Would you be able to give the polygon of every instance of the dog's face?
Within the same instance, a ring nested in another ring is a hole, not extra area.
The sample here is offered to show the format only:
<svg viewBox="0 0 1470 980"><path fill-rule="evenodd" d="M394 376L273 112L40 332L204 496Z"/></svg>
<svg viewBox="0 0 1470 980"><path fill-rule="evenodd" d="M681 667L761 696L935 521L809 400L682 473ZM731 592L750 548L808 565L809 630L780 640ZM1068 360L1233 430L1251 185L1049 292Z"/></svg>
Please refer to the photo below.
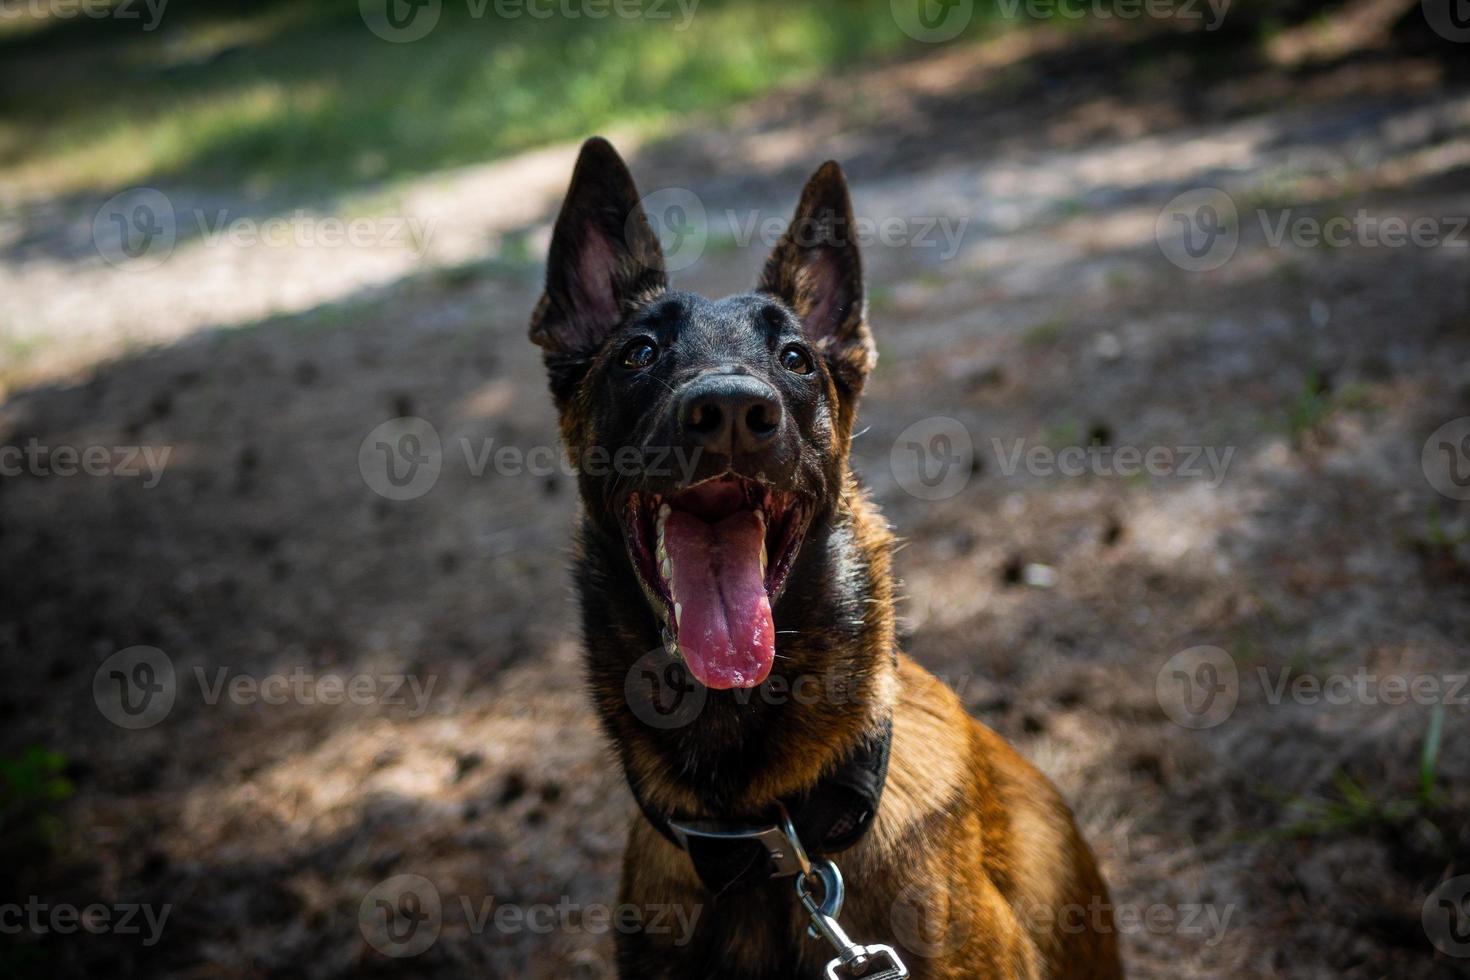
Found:
<svg viewBox="0 0 1470 980"><path fill-rule="evenodd" d="M845 180L836 164L824 165L808 183L792 224L773 252L756 291L717 300L671 289L662 270L662 256L626 167L609 144L595 138L584 146L551 242L546 292L533 317L530 336L543 347L567 447L579 469L579 485L592 535L617 545L647 604L656 636L709 689L749 688L764 682L776 658L776 610L809 535L823 535L839 510L847 476L847 452L857 399L875 356L864 319L861 272Z"/></svg>

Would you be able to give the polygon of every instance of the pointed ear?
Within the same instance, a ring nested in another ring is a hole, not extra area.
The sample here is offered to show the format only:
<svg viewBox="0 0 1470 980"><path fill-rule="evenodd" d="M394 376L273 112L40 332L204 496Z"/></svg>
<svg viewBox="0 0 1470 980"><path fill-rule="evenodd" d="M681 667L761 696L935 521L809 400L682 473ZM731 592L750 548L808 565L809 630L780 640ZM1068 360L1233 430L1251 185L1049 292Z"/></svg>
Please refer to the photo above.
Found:
<svg viewBox="0 0 1470 980"><path fill-rule="evenodd" d="M667 289L662 250L643 210L635 184L623 160L605 139L595 136L583 144L553 234L549 252L544 293L531 319L530 339L551 354L584 355L596 349L631 309Z"/></svg>
<svg viewBox="0 0 1470 980"><path fill-rule="evenodd" d="M790 226L769 257L757 290L778 297L802 319L809 340L826 356L841 376L853 375L859 386L877 357L866 322L863 279L854 218L844 173L836 162L828 161L808 181Z"/></svg>

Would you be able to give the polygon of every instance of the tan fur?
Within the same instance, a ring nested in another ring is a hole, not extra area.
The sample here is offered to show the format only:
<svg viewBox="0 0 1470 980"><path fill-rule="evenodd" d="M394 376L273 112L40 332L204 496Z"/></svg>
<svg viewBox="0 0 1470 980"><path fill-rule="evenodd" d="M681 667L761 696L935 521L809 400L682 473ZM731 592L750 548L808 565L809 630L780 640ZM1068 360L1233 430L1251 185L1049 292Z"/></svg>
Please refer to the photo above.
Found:
<svg viewBox="0 0 1470 980"><path fill-rule="evenodd" d="M870 717L893 713L893 739L888 779L877 820L861 843L835 858L850 885L841 923L856 940L899 945L914 978L1023 978L1027 980L1112 980L1123 977L1107 890L1065 804L1050 783L994 732L969 716L952 690L903 654L894 666L887 658L865 689ZM691 907L709 902L686 856L638 817L633 826L626 858L622 901L640 905L680 903ZM866 500L853 494L854 516L883 567L879 580L887 582L888 532ZM775 798L790 781L812 783L817 775L794 748L786 778L752 790L751 805ZM820 976L831 949L809 939L792 976ZM759 962L759 933L729 947L730 964ZM882 635L892 636L892 603L885 591L869 614L883 621ZM677 964L679 950L670 946L647 961ZM826 762L833 753L813 751L813 757ZM836 737L829 744L840 748L849 742ZM703 906L700 915L722 914ZM683 976L671 965L669 976Z"/></svg>
<svg viewBox="0 0 1470 980"><path fill-rule="evenodd" d="M890 532L849 471L848 456L859 395L877 356L865 316L851 205L840 167L829 161L808 182L791 227L822 231L806 239L788 232L772 253L757 290L795 311L820 355L829 425L808 433L806 449L824 460L819 495L832 511L824 525L836 570L806 583L844 595L850 605L779 640L782 674L840 680L842 694L760 717L763 752L749 752L753 733L734 725L675 733L651 730L628 710L626 680L634 659L651 646L646 613L631 615L626 601L606 598L607 578L624 563L579 552L589 688L628 778L654 813L723 819L772 812L777 801L814 787L891 717L892 739L887 782L874 824L856 845L834 857L849 886L840 921L856 941L897 946L916 980L994 978L1025 980L1114 980L1122 975L1107 889L1068 809L1050 783L993 732L967 715L954 692L896 649ZM687 857L640 816L634 819L624 860L622 901L645 909L682 905L682 920L700 923L695 935L633 931L619 937L619 968L625 980L820 977L833 949L804 935L807 922L786 878L716 899L704 890ZM585 146L553 239L547 292L532 317L531 338L543 346L569 457L596 445L602 426L595 392L614 352L593 342L597 329L583 322L575 298L586 292L579 249L589 240L616 253L607 273L626 312L660 294L666 283L649 258L658 250L628 170L607 142L593 138ZM716 765L722 753L738 760L736 779ZM604 507L583 483L583 504Z"/></svg>

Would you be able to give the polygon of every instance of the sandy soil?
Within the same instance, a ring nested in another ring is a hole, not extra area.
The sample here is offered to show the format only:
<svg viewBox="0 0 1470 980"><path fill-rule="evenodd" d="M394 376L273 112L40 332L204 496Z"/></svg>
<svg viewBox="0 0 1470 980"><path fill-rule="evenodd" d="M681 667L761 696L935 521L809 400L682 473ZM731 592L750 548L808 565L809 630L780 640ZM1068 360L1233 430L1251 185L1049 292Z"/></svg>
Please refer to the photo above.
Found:
<svg viewBox="0 0 1470 980"><path fill-rule="evenodd" d="M1470 232L1445 231L1470 211L1470 92L1433 62L1371 49L1308 64L1244 62L1203 72L1190 58L1151 57L1127 40L1040 34L896 64L783 94L629 154L644 191L692 192L717 228L680 284L720 293L750 284L764 248L734 243L742 219L786 216L805 172L829 155L846 163L860 215L901 221L908 240L866 250L881 363L864 406L855 464L900 533L905 646L1059 784L1099 854L1119 907L1174 917L1122 930L1133 977L1449 977L1470 974L1470 960L1435 951L1420 913L1439 882L1470 873L1470 690L1453 690L1470 666L1470 506L1435 489L1454 486L1425 440L1470 408ZM575 488L542 454L556 434L535 351L523 338L539 271L511 247L540 248L572 148L392 190L392 215L448 214L446 238L411 260L348 247L238 250L187 240L153 270L114 268L81 245L96 203L31 204L0 265L10 316L77 339L11 365L0 443L49 449L0 484L0 624L6 754L36 743L64 752L73 784L53 855L10 854L20 894L53 903L168 906L162 936L45 934L21 948L48 975L608 977L611 942L596 912L613 900L623 832L634 807L584 704L564 557ZM1424 677L1443 682L1444 726L1432 803L1415 804L1430 706L1274 694L1286 678ZM1240 213L1238 249L1217 268L1194 272L1170 261L1168 202L1202 186L1223 190ZM375 889L403 874L427 879L440 904L438 940L411 960L382 955L367 928ZM175 675L168 715L135 731L108 720L108 658L139 645L158 649ZM1432 218L1448 240L1432 246L1272 242L1278 220L1358 214ZM389 500L370 434L402 415L426 419L440 441L438 480L413 499ZM1171 682L1175 655L1202 646L1222 650L1235 706L1199 720ZM274 703L219 680L281 677L361 677L374 686L363 704ZM167 448L162 474L62 477L58 447ZM957 474L935 501L906 465L914 436L950 435ZM1022 450L1101 446L1081 476L1010 462ZM559 908L549 933L476 920L494 906ZM1178 449L1164 474L1118 475L1119 449ZM919 241L940 218L964 222L953 250ZM533 471L492 454L503 446L531 456Z"/></svg>

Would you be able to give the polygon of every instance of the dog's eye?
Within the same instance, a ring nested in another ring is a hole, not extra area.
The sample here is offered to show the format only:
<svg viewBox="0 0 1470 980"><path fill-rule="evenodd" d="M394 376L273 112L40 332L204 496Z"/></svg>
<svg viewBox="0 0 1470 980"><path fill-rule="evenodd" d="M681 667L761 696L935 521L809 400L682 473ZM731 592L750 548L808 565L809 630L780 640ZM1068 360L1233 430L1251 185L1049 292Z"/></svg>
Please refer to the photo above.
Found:
<svg viewBox="0 0 1470 980"><path fill-rule="evenodd" d="M657 359L658 353L657 345L650 339L645 337L641 337L629 342L623 349L620 359L622 367L632 370L640 370L648 367Z"/></svg>
<svg viewBox="0 0 1470 980"><path fill-rule="evenodd" d="M783 367L794 373L805 375L811 373L813 369L812 361L804 349L796 345L789 345L781 351L780 360Z"/></svg>

